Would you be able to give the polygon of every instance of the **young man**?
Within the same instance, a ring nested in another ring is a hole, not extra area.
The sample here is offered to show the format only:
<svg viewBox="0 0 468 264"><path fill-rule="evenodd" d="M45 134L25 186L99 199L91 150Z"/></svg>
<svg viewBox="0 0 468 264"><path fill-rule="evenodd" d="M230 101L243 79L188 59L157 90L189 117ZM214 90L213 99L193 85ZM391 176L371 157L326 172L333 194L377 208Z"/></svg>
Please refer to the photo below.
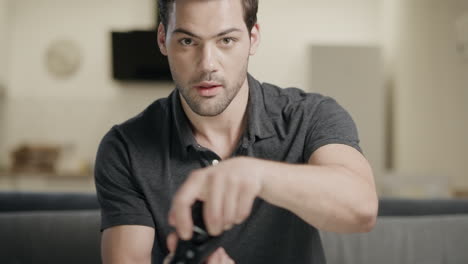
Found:
<svg viewBox="0 0 468 264"><path fill-rule="evenodd" d="M206 263L325 263L324 254L317 229L339 232L366 232L372 228L376 220L377 201L372 170L360 151L356 129L350 115L332 99L316 94L307 94L296 88L282 89L270 84L260 83L247 73L249 55L254 55L260 41L260 27L256 22L257 0L159 0L159 8L162 22L158 29L158 45L163 54L167 55L176 88L168 98L157 100L139 115L111 129L101 142L96 161L96 186L102 209L102 256L105 263L160 263L175 247L178 239L189 239L192 234L191 206L198 200L204 201L204 219L210 234L218 235L226 231L221 248L210 256Z"/></svg>

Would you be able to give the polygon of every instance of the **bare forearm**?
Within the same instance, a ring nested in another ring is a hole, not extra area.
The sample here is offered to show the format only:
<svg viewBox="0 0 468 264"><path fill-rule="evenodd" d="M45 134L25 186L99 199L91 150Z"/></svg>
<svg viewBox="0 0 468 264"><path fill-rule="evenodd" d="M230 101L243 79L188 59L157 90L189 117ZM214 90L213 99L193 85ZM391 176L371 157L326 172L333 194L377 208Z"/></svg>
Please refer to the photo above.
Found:
<svg viewBox="0 0 468 264"><path fill-rule="evenodd" d="M190 220L191 206L197 199L205 201L204 219L209 233L213 235L218 235L224 230L228 230L235 224L240 224L250 215L255 198L260 197L270 203L286 209L297 215L311 225L319 229L337 232L362 232L369 231L375 223L377 207L377 202L372 171L365 157L357 150L349 146L340 144L329 144L314 151L309 160L307 165L297 165L259 159L251 157L237 157L220 162L217 166L212 166L193 171L174 196L169 214L169 223L176 228L177 232L186 239L190 239L192 232L193 224Z"/></svg>
<svg viewBox="0 0 468 264"><path fill-rule="evenodd" d="M147 264L151 264L151 253L154 241L154 229L146 226L130 225L120 225L104 230L101 241L101 251L102 263L107 264L125 264L130 263Z"/></svg>
<svg viewBox="0 0 468 264"><path fill-rule="evenodd" d="M104 261L101 263L108 264L151 264L151 256L148 257L144 259L140 258L139 259L131 258L125 258L125 256L121 258L113 258L115 259L107 258L103 257L102 261Z"/></svg>
<svg viewBox="0 0 468 264"><path fill-rule="evenodd" d="M264 182L260 197L277 206L290 210L308 223L319 229L336 232L366 232L374 225L377 208L377 200L374 185L363 178L355 175L352 171L340 166L297 165L266 161L262 161L263 175Z"/></svg>

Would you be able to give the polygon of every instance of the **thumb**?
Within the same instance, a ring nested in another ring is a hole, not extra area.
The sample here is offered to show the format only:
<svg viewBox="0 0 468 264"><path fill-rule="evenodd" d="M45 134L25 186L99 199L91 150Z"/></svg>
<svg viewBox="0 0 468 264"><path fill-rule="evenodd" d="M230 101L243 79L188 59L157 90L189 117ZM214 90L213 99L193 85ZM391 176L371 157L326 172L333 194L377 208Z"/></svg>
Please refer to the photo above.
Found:
<svg viewBox="0 0 468 264"><path fill-rule="evenodd" d="M167 248L168 248L170 252L174 252L176 248L178 240L178 238L175 232L173 232L169 234L167 238Z"/></svg>

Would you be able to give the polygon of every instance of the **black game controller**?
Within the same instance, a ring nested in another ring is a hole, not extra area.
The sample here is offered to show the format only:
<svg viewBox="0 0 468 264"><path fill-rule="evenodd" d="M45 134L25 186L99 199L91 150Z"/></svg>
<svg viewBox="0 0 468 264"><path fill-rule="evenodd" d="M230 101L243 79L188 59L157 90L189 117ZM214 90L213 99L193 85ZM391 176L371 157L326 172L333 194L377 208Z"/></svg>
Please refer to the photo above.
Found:
<svg viewBox="0 0 468 264"><path fill-rule="evenodd" d="M189 240L179 240L173 258L171 259L170 264L200 264L204 262L208 256L212 254L221 244L222 234L218 236L211 236L207 231L203 218L203 202L197 201L192 207L192 217L194 225L192 238Z"/></svg>

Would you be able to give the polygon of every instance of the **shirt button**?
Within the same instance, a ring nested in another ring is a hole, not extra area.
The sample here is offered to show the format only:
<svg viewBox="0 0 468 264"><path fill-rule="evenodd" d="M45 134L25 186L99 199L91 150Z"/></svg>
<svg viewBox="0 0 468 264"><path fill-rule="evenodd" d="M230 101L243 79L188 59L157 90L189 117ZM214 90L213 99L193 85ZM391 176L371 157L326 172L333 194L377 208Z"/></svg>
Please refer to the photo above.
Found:
<svg viewBox="0 0 468 264"><path fill-rule="evenodd" d="M186 253L186 257L190 259L192 259L193 258L195 254L192 250L188 250Z"/></svg>
<svg viewBox="0 0 468 264"><path fill-rule="evenodd" d="M219 164L219 160L215 159L213 160L212 161L212 165L216 165Z"/></svg>

